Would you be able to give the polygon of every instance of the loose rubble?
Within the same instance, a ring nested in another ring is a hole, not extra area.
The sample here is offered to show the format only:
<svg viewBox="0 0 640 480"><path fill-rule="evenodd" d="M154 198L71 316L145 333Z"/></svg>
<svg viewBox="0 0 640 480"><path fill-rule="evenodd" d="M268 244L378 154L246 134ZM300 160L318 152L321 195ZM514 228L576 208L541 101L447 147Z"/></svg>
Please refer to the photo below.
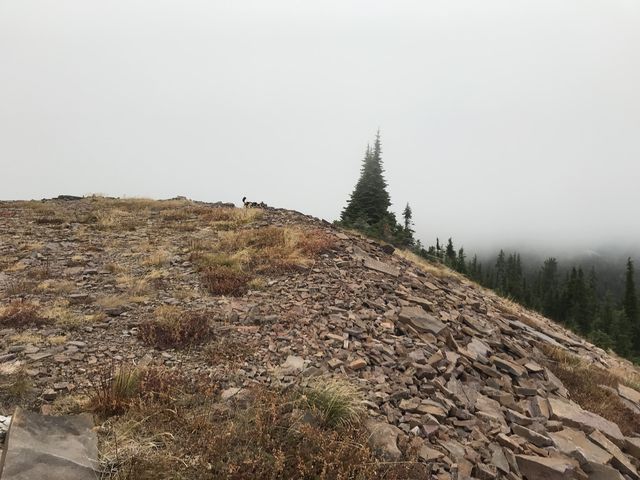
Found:
<svg viewBox="0 0 640 480"><path fill-rule="evenodd" d="M323 374L347 376L365 392L371 445L388 461L398 460L410 444L436 479L639 479L640 432L625 437L617 425L573 403L563 385L543 363L539 345L553 345L604 368L626 364L540 316L508 305L504 300L454 275L442 275L419 266L375 242L355 234L338 231L325 222L294 212L269 208L251 227L296 225L305 228L321 228L334 235L337 244L305 270L271 278L263 290L251 290L241 298L210 297L202 291L195 268L189 261L189 241L216 233L205 227L183 232L165 226L159 215L151 211L146 222L131 231L100 231L78 222L51 224L24 221L24 205L0 201L0 224L4 241L0 245L0 294L7 299L7 291L31 269L47 266L50 277L73 284L63 296L76 313L97 318L96 322L70 327L56 324L30 328L23 344L14 342L20 332L11 328L0 329L0 367L22 364L38 395L33 401L34 408L68 394L88 391L96 374L112 361L144 365L162 365L217 379L224 384L223 400L233 399L242 389L258 384L286 387ZM238 341L244 348L244 360L229 373L227 365L208 365L202 349L159 351L143 345L137 337L137 325L159 305L176 305L209 312L220 336ZM144 259L153 252L131 250L131 245L145 243L163 247L170 255L148 299L116 306L102 306L95 299L123 292L108 264L127 265L134 276L150 273ZM629 407L640 410L640 393L621 384L616 391ZM56 208L81 211L90 207L88 200L57 201ZM53 301L55 294L37 293L43 301ZM0 435L5 421L0 417Z"/></svg>

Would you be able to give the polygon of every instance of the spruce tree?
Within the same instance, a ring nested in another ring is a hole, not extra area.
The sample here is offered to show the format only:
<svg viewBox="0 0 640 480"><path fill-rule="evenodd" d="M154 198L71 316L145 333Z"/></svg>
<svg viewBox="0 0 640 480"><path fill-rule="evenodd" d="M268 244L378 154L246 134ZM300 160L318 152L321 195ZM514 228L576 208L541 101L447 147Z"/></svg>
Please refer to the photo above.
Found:
<svg viewBox="0 0 640 480"><path fill-rule="evenodd" d="M558 319L559 292L558 263L555 258L551 257L545 260L540 273L539 288L538 294L543 314L551 318Z"/></svg>
<svg viewBox="0 0 640 480"><path fill-rule="evenodd" d="M367 147L362 166L360 177L351 195L349 202L342 212L341 221L348 225L357 225L362 222L370 227L377 226L382 230L382 223L392 223L395 228L395 220L387 210L391 203L383 173L380 133L378 130L373 149Z"/></svg>
<svg viewBox="0 0 640 480"><path fill-rule="evenodd" d="M638 314L638 304L635 286L634 269L633 261L629 258L628 258L626 270L625 283L625 287L623 303L623 307L626 318L628 328L633 337L633 349L640 352L640 330Z"/></svg>
<svg viewBox="0 0 640 480"><path fill-rule="evenodd" d="M457 260L456 265L456 270L464 275L468 274L467 273L466 256L464 252L464 248L462 247L461 247L458 252Z"/></svg>
<svg viewBox="0 0 640 480"><path fill-rule="evenodd" d="M403 216L404 224L402 233L403 239L403 244L406 246L413 246L415 242L413 234L414 234L414 230L412 228L413 223L412 220L412 210L408 202L402 214Z"/></svg>
<svg viewBox="0 0 640 480"><path fill-rule="evenodd" d="M455 268L456 262L456 253L452 240L453 239L449 237L445 252L446 262L451 267Z"/></svg>
<svg viewBox="0 0 640 480"><path fill-rule="evenodd" d="M505 252L501 249L499 253L496 261L495 270L496 270L495 275L494 287L501 295L506 295L507 285L507 269L506 265Z"/></svg>
<svg viewBox="0 0 640 480"><path fill-rule="evenodd" d="M403 212L404 225L404 229L408 231L411 230L412 220L412 211L410 206L408 202Z"/></svg>

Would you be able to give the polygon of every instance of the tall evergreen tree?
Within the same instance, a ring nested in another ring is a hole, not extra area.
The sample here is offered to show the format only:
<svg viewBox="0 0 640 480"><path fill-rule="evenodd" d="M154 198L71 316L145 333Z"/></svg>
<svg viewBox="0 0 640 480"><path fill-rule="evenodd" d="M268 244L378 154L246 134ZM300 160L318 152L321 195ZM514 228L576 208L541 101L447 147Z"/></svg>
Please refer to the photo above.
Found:
<svg viewBox="0 0 640 480"><path fill-rule="evenodd" d="M458 250L458 254L456 264L456 270L464 275L468 274L467 273L466 255L465 255L463 246Z"/></svg>
<svg viewBox="0 0 640 480"><path fill-rule="evenodd" d="M550 257L545 260L541 270L539 278L538 295L540 299L542 313L551 318L558 319L559 287L558 264L556 258Z"/></svg>
<svg viewBox="0 0 640 480"><path fill-rule="evenodd" d="M412 211L410 206L409 203L407 203L403 212L404 228L404 229L408 231L411 230L412 222Z"/></svg>
<svg viewBox="0 0 640 480"><path fill-rule="evenodd" d="M494 286L498 291L500 293L504 295L506 294L507 286L507 269L506 265L505 252L501 249L499 253L496 261L495 270L495 275Z"/></svg>
<svg viewBox="0 0 640 480"><path fill-rule="evenodd" d="M635 285L635 278L633 261L628 257L626 269L625 287L623 303L623 307L627 322L628 328L632 333L633 337L633 347L636 351L640 351L640 330L638 310L638 303Z"/></svg>
<svg viewBox="0 0 640 480"><path fill-rule="evenodd" d="M378 130L373 149L367 147L359 179L347 205L341 215L341 221L346 224L356 224L363 222L370 226L379 225L385 221L391 220L388 208L391 204L390 197L387 191L387 184L384 178L380 134Z"/></svg>
<svg viewBox="0 0 640 480"><path fill-rule="evenodd" d="M414 234L414 230L412 228L413 223L412 220L412 210L408 202L402 214L404 223L402 231L402 241L403 245L409 247L413 246L415 242L413 234Z"/></svg>
<svg viewBox="0 0 640 480"><path fill-rule="evenodd" d="M452 240L453 239L449 237L445 252L446 263L454 268L456 264L456 253Z"/></svg>

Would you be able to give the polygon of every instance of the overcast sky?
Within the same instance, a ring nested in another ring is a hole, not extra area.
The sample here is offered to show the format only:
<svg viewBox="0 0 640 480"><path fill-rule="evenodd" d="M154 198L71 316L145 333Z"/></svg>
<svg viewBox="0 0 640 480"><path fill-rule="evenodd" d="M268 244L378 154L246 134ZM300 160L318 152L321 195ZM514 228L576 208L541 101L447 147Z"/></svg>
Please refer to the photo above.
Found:
<svg viewBox="0 0 640 480"><path fill-rule="evenodd" d="M535 242L594 247L611 239L637 244L640 237L640 8L638 0L322 1L9 0L1 0L0 11L0 199L38 198L66 193L166 197L184 195L200 200L240 202L242 196L333 220L337 217L356 181L366 145L381 128L386 176L396 213L408 202L413 206L417 234L426 243L448 236L472 250L495 244Z"/></svg>

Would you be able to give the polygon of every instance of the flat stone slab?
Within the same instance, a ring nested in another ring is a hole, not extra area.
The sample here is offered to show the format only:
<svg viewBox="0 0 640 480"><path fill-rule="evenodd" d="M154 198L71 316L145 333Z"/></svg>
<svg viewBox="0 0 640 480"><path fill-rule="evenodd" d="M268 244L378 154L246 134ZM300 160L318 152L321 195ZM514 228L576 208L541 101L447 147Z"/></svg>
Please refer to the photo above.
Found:
<svg viewBox="0 0 640 480"><path fill-rule="evenodd" d="M553 440L555 445L561 453L573 458L579 458L592 464L607 464L612 460L613 455L597 445L591 442L583 432L579 430L566 428L557 432L550 432L549 435Z"/></svg>
<svg viewBox="0 0 640 480"><path fill-rule="evenodd" d="M549 398L548 400L553 419L561 421L564 425L580 429L589 434L596 430L598 430L617 445L624 448L626 441L624 436L616 424L594 413L584 410L578 404L572 404L562 400L554 398Z"/></svg>
<svg viewBox="0 0 640 480"><path fill-rule="evenodd" d="M399 316L400 321L409 325L416 329L419 333L428 332L437 335L446 328L446 325L428 313L422 307L403 307Z"/></svg>
<svg viewBox="0 0 640 480"><path fill-rule="evenodd" d="M517 463L521 473L528 479L560 480L565 480L575 478L574 475L578 467L577 462L566 457L542 457L527 455L516 455Z"/></svg>
<svg viewBox="0 0 640 480"><path fill-rule="evenodd" d="M374 259L370 257L366 257L363 261L363 265L367 268L374 270L396 277L398 277L400 273L399 268L380 261Z"/></svg>
<svg viewBox="0 0 640 480"><path fill-rule="evenodd" d="M618 384L618 391L619 395L637 405L640 405L640 392L621 384Z"/></svg>
<svg viewBox="0 0 640 480"><path fill-rule="evenodd" d="M98 450L96 433L92 430L94 423L90 414L67 416L44 416L17 408L13 416L0 464L2 480L94 480L99 477L97 466Z"/></svg>
<svg viewBox="0 0 640 480"><path fill-rule="evenodd" d="M611 461L611 465L618 469L620 471L634 480L640 479L640 477L635 468L629 459L617 446L598 430L596 430L589 435L590 439L613 455L613 459Z"/></svg>

